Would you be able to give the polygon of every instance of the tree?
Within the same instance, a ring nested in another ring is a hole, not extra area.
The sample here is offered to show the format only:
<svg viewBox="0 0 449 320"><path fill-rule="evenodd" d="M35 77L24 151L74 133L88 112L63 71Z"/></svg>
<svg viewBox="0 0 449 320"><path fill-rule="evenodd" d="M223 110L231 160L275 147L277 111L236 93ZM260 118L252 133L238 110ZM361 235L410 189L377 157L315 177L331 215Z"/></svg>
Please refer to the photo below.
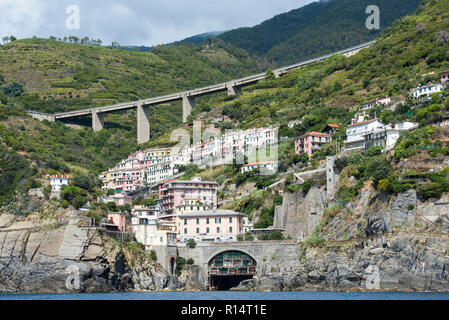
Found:
<svg viewBox="0 0 449 320"><path fill-rule="evenodd" d="M2 39L4 44L6 44L9 40L10 42L10 37L8 36L4 36L6 37L2 37L4 38Z"/></svg>
<svg viewBox="0 0 449 320"><path fill-rule="evenodd" d="M115 211L117 210L117 206L116 203L111 201L112 202L108 202L107 204L107 208L111 211Z"/></svg>
<svg viewBox="0 0 449 320"><path fill-rule="evenodd" d="M148 207L156 205L156 200L154 199L143 199L141 203L144 207Z"/></svg>
<svg viewBox="0 0 449 320"><path fill-rule="evenodd" d="M245 241L253 241L254 239L254 237L251 231L249 231L245 233L244 238Z"/></svg>
<svg viewBox="0 0 449 320"><path fill-rule="evenodd" d="M270 68L268 71L267 69L266 76L266 80L275 80L276 77L274 73Z"/></svg>
<svg viewBox="0 0 449 320"><path fill-rule="evenodd" d="M17 40L18 39L14 36L12 34L9 38L10 41L12 42Z"/></svg>
<svg viewBox="0 0 449 320"><path fill-rule="evenodd" d="M393 172L393 170L390 162L386 159L382 159L378 158L380 159L374 159L368 166L366 170L368 175L373 177L374 180L376 184L381 180L388 178Z"/></svg>
<svg viewBox="0 0 449 320"><path fill-rule="evenodd" d="M16 82L14 82L12 83L5 84L0 87L0 90L3 91L4 94L9 97L17 97L23 94L23 89L22 85Z"/></svg>
<svg viewBox="0 0 449 320"><path fill-rule="evenodd" d="M285 238L281 231L276 230L275 232L274 230L268 238L268 240L284 240Z"/></svg>
<svg viewBox="0 0 449 320"><path fill-rule="evenodd" d="M292 160L292 163L295 164L299 163L300 162L304 164L305 164L309 161L309 157L307 153L302 153L300 154L295 154L295 155Z"/></svg>
<svg viewBox="0 0 449 320"><path fill-rule="evenodd" d="M61 199L67 201L73 205L74 207L78 209L84 205L87 201L87 192L84 190L78 187L74 186L65 186L67 187L63 187L63 189L61 193Z"/></svg>
<svg viewBox="0 0 449 320"><path fill-rule="evenodd" d="M90 177L86 175L80 175L73 178L73 185L88 191L92 191L93 189L93 185L92 181Z"/></svg>
<svg viewBox="0 0 449 320"><path fill-rule="evenodd" d="M157 255L155 250L153 248L150 252L150 257L153 261L157 261Z"/></svg>
<svg viewBox="0 0 449 320"><path fill-rule="evenodd" d="M194 249L196 247L196 243L194 239L189 239L187 242L187 247L191 249Z"/></svg>
<svg viewBox="0 0 449 320"><path fill-rule="evenodd" d="M86 198L80 195L77 195L72 201L72 205L77 209L78 209L84 206L87 202Z"/></svg>

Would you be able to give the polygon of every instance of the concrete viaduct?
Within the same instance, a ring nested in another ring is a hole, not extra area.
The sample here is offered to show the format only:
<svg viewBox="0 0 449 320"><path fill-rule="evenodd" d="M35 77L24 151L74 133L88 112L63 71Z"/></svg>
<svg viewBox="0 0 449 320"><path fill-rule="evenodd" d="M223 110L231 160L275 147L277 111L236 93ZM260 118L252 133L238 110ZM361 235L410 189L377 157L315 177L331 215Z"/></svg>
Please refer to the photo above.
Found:
<svg viewBox="0 0 449 320"><path fill-rule="evenodd" d="M183 113L183 122L185 123L191 111L195 106L195 98L198 97L219 92L227 91L229 95L235 95L239 93L242 87L256 83L266 77L266 73L260 73L258 74L201 88L137 101L81 110L52 114L48 114L30 111L27 111L29 115L39 120L47 120L53 122L57 120L80 117L81 116L92 116L92 127L95 132L102 130L104 127L104 114L112 112L137 108L137 136L138 144L142 144L150 140L150 106L178 101L182 101ZM307 60L299 63L273 70L276 77L279 77L288 72L319 61L325 60L335 55L341 54L347 56L353 55L365 48L370 46L375 41L372 41L316 58Z"/></svg>

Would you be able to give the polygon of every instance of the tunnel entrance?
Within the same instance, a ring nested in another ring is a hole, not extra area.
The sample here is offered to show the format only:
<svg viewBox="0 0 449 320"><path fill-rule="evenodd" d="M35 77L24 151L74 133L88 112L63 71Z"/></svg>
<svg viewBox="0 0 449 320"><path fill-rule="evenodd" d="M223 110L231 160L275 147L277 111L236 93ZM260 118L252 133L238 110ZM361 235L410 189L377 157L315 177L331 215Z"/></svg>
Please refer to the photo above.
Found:
<svg viewBox="0 0 449 320"><path fill-rule="evenodd" d="M209 261L208 268L209 266L209 290L228 290L239 285L239 283L244 280L251 279L256 275L256 261L248 255L239 251L227 251L217 255Z"/></svg>

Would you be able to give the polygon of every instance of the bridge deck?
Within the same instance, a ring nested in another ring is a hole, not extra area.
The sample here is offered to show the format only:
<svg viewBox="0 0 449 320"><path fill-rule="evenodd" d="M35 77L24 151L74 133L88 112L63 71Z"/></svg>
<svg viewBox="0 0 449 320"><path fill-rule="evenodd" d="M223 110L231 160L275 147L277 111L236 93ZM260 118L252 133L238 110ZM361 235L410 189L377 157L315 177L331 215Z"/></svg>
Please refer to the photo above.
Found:
<svg viewBox="0 0 449 320"><path fill-rule="evenodd" d="M172 94L165 95L136 101L95 108L79 110L54 114L55 119L61 119L82 116L90 115L95 112L99 113L103 113L129 109L137 107L137 105L153 105L171 102L180 100L184 97L196 97L208 94L224 91L231 87L235 87L242 86L257 82L265 78L266 72L257 74L226 82L204 87ZM370 45L376 41L372 41L319 57L307 60L294 64L273 70L276 75L281 75L293 70L300 68L306 65L325 60L334 55L350 53L370 46Z"/></svg>

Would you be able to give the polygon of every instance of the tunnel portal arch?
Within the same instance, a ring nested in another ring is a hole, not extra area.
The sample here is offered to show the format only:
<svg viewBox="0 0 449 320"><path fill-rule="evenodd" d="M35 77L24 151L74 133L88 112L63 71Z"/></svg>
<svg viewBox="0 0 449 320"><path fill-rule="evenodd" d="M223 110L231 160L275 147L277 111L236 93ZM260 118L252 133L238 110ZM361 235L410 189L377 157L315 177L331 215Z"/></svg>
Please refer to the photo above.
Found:
<svg viewBox="0 0 449 320"><path fill-rule="evenodd" d="M238 286L239 283L244 280L251 279L257 275L257 261L248 254L237 250L231 250L229 251L224 251L211 258L208 263L208 280L210 290L226 290Z"/></svg>

